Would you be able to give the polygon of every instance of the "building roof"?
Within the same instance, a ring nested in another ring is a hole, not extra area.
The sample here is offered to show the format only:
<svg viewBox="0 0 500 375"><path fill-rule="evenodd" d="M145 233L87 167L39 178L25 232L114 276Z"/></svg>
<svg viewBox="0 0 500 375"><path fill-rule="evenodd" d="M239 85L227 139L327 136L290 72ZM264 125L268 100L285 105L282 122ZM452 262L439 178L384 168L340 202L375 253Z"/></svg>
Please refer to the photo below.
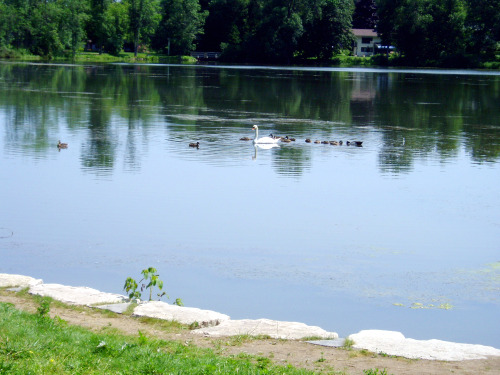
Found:
<svg viewBox="0 0 500 375"><path fill-rule="evenodd" d="M355 36L362 37L377 37L378 35L376 31L372 29L352 29L352 31Z"/></svg>

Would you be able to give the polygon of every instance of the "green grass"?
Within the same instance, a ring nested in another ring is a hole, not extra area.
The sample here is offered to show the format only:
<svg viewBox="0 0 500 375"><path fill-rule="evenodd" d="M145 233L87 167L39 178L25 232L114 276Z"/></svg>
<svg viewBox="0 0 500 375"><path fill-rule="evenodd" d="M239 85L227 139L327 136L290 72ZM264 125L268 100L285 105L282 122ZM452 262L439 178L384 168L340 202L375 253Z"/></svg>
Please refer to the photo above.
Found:
<svg viewBox="0 0 500 375"><path fill-rule="evenodd" d="M65 55L53 57L50 61L57 62L103 63L123 62L137 63L174 63L191 64L196 63L197 60L193 57L189 56L169 56L153 53L138 53L136 58L132 52L123 52L116 56L105 53L100 54L97 52L89 52L79 51L73 59L70 52L68 51ZM0 48L0 59L4 59L26 61L43 61L44 57L30 54L27 50L7 48Z"/></svg>
<svg viewBox="0 0 500 375"><path fill-rule="evenodd" d="M217 374L312 374L312 372L291 367L274 366L272 362L259 357L229 358L216 355L212 350L184 344L179 342L159 340L153 337L148 337L139 332L139 336L128 336L117 333L113 330L107 333L96 333L77 326L71 326L58 317L52 319L42 312L31 314L17 310L12 304L0 303L0 374Z"/></svg>

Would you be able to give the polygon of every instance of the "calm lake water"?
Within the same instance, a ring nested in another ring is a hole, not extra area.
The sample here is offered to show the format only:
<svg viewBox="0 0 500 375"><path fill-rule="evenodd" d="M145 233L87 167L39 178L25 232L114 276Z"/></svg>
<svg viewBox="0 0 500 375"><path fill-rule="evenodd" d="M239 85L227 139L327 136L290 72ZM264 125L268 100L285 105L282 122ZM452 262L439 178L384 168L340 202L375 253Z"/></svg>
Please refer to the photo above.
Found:
<svg viewBox="0 0 500 375"><path fill-rule="evenodd" d="M446 340L500 346L500 73L461 71L147 65L60 65L4 63L0 63L0 272L30 275L50 283L93 287L107 292L124 293L122 287L128 275L139 280L141 269L156 266L171 301L180 296L186 305L223 312L234 318L265 318L303 322L345 335L364 329L397 330L411 338ZM239 141L241 137L253 137L252 124L259 125L261 137L270 133L297 138L272 149L255 148L252 142ZM304 139L345 141L343 146L306 143ZM345 146L346 140L363 140L363 147ZM58 139L69 144L67 149L57 150ZM199 149L187 147L190 142L200 141Z"/></svg>

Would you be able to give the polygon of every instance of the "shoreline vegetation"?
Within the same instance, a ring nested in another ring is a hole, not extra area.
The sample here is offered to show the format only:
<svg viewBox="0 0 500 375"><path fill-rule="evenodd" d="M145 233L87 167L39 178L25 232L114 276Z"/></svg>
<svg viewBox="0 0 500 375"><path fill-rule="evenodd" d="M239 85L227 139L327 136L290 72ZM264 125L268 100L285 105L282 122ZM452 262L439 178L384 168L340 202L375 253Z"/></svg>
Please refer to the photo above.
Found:
<svg viewBox="0 0 500 375"><path fill-rule="evenodd" d="M138 53L136 57L133 52L123 52L117 55L106 53L80 51L74 57L69 54L48 59L41 56L30 54L27 50L5 49L0 49L0 61L20 62L83 63L148 63L171 64L197 64L201 62L193 56L187 55L170 56L157 53ZM282 65L285 66L297 66L368 67L433 68L443 68L440 66L414 66L405 64L405 60L395 53L389 56L383 55L377 55L364 57L354 56L347 54L339 54L328 60L306 59L298 59L289 64ZM471 65L459 66L454 68L461 69L469 69L500 70L500 57L497 61L489 61ZM219 60L207 61L208 64L216 64L247 65L245 64L237 64L223 60Z"/></svg>
<svg viewBox="0 0 500 375"><path fill-rule="evenodd" d="M177 323L157 319L133 317L130 313L118 314L108 311L82 306L67 305L54 299L29 294L26 289L15 291L0 287L0 373L19 374L31 373L44 374L71 374L75 373L96 374L272 374L333 374L337 375L362 374L371 375L380 374L446 374L452 372L464 374L495 374L500 365L500 357L454 362L440 361L414 360L354 349L346 344L342 348L324 347L310 344L300 340L282 340L265 337L238 336L219 338L204 337L191 334L189 327Z"/></svg>

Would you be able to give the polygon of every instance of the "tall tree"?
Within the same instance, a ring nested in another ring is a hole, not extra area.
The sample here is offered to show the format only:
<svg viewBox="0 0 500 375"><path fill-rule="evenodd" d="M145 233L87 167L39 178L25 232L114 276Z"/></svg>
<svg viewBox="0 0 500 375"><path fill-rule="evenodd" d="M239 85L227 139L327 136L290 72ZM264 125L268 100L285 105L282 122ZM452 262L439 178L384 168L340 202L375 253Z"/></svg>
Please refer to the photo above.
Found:
<svg viewBox="0 0 500 375"><path fill-rule="evenodd" d="M208 12L202 11L198 0L162 0L162 18L154 39L154 45L156 49L166 50L170 44L170 53L177 55L184 55L195 49L195 41L197 36L203 32L203 28Z"/></svg>
<svg viewBox="0 0 500 375"><path fill-rule="evenodd" d="M305 57L317 57L321 59L330 59L333 53L338 53L343 48L348 48L352 45L353 39L350 30L354 5L352 0L325 0L321 5L318 12L314 13L312 17L305 23L305 32L301 39L299 47Z"/></svg>
<svg viewBox="0 0 500 375"><path fill-rule="evenodd" d="M239 45L248 33L248 16L249 0L210 0L208 11L209 13L205 23L204 32L200 42L200 49L207 51L221 51L221 44L234 46Z"/></svg>
<svg viewBox="0 0 500 375"><path fill-rule="evenodd" d="M60 3L62 11L62 22L61 29L65 31L66 37L65 35L66 44L70 47L73 57L75 57L78 48L84 43L85 34L85 24L89 17L87 13L89 9L87 1L75 0L60 0Z"/></svg>
<svg viewBox="0 0 500 375"><path fill-rule="evenodd" d="M378 21L377 8L374 0L356 0L355 3L355 10L352 19L352 27L362 29L375 29Z"/></svg>
<svg viewBox="0 0 500 375"><path fill-rule="evenodd" d="M129 27L129 23L128 4L121 1L119 2L114 2L110 4L105 15L105 48L110 54L117 55L122 51L125 39L127 35Z"/></svg>
<svg viewBox="0 0 500 375"><path fill-rule="evenodd" d="M106 27L106 23L105 16L108 8L112 0L89 0L90 12L88 20L87 29L87 35L92 44L100 51L101 53L105 43Z"/></svg>
<svg viewBox="0 0 500 375"><path fill-rule="evenodd" d="M464 0L378 0L379 22L377 29L382 38L383 44L394 44L409 63L417 65L442 63L450 56L463 54L464 50L466 9Z"/></svg>
<svg viewBox="0 0 500 375"><path fill-rule="evenodd" d="M466 23L468 40L467 51L478 56L482 55L484 59L494 59L496 45L500 40L500 0L467 0L467 14Z"/></svg>
<svg viewBox="0 0 500 375"><path fill-rule="evenodd" d="M160 5L159 0L128 0L129 12L130 32L131 32L134 45L134 54L137 58L138 49L141 42L148 43L153 35L160 20Z"/></svg>

